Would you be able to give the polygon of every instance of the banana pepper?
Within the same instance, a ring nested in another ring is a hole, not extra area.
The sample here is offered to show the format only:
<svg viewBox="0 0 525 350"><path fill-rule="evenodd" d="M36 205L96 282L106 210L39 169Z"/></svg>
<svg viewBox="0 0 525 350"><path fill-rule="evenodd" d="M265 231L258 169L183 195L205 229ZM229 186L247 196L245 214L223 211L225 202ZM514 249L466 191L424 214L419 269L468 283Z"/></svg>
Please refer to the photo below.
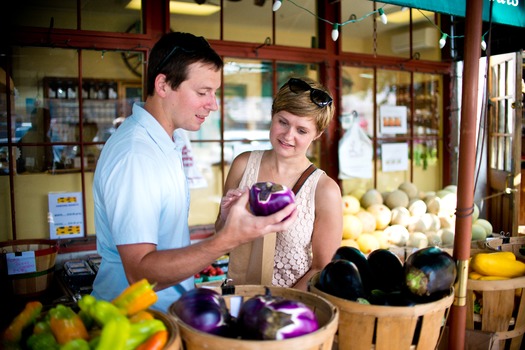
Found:
<svg viewBox="0 0 525 350"><path fill-rule="evenodd" d="M81 311L94 320L99 326L103 326L107 324L110 320L124 316L122 311L118 309L115 305L110 302L103 300L98 300L94 297L90 295L85 295L79 300L78 305Z"/></svg>
<svg viewBox="0 0 525 350"><path fill-rule="evenodd" d="M18 343L21 339L23 330L35 322L37 317L39 316L43 306L42 302L36 301L27 302L24 308L13 320L9 325L7 329L4 331L3 338L4 341L10 343Z"/></svg>
<svg viewBox="0 0 525 350"><path fill-rule="evenodd" d="M143 279L134 283L128 287L118 296L112 301L115 306L124 311L126 315L130 316L140 311L148 309L151 306L157 301L158 297L154 289L154 284L150 284L147 279Z"/></svg>
<svg viewBox="0 0 525 350"><path fill-rule="evenodd" d="M96 347L97 350L126 350L126 344L130 334L130 323L128 318L122 315L121 316L112 318L103 326L98 343Z"/></svg>
<svg viewBox="0 0 525 350"><path fill-rule="evenodd" d="M129 329L129 334L126 343L125 349L128 350L134 349L149 339L152 336L159 331L168 330L162 320L156 319L152 319L150 320L146 320L136 323L131 323Z"/></svg>
<svg viewBox="0 0 525 350"><path fill-rule="evenodd" d="M78 314L69 307L62 304L60 304L49 310L49 321L51 330L57 341L61 346L72 340L80 338L86 340L90 337L89 336L86 328Z"/></svg>

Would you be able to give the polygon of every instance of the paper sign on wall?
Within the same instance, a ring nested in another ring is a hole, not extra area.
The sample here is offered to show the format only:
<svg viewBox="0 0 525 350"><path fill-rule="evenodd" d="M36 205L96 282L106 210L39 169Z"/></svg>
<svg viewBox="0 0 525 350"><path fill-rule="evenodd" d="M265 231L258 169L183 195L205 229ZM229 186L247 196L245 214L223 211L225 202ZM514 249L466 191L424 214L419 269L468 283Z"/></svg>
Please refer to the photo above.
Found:
<svg viewBox="0 0 525 350"><path fill-rule="evenodd" d="M48 193L48 199L49 207L48 220L50 228L50 238L54 239L84 237L84 225L82 201L82 192L71 192L69 193Z"/></svg>
<svg viewBox="0 0 525 350"><path fill-rule="evenodd" d="M381 145L382 169L383 172L404 171L408 170L408 143L386 143Z"/></svg>
<svg viewBox="0 0 525 350"><path fill-rule="evenodd" d="M407 106L392 106L386 105L380 107L380 127L381 133L386 134L407 134Z"/></svg>

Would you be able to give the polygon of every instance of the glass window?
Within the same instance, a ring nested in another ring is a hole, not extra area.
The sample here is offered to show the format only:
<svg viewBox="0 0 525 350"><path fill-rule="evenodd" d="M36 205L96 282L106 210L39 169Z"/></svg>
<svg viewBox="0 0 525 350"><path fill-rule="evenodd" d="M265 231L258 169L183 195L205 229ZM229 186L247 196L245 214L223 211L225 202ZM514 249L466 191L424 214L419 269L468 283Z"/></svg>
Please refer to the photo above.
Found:
<svg viewBox="0 0 525 350"><path fill-rule="evenodd" d="M223 40L227 40L257 43L264 43L266 39L272 37L272 1L256 0L254 2L250 1L223 1L223 14L224 18L223 33Z"/></svg>
<svg viewBox="0 0 525 350"><path fill-rule="evenodd" d="M12 19L12 24L18 26L26 26L50 28L71 29L77 29L77 24L82 23L81 30L87 30L124 33L125 32L136 32L141 26L133 26L134 23L141 22L142 15L140 9L140 0L133 0L129 2L100 0L82 1L81 14L82 19L78 22L76 1L34 0L19 2L13 2L14 9Z"/></svg>
<svg viewBox="0 0 525 350"><path fill-rule="evenodd" d="M279 10L275 12L276 33L275 44L280 45L284 45L300 47L312 47L314 48L318 46L317 29L316 0L307 0L298 2L286 1L282 1L282 5ZM273 6L271 0L269 6Z"/></svg>
<svg viewBox="0 0 525 350"><path fill-rule="evenodd" d="M220 38L220 2L215 3L211 2L205 2L190 0L181 0L177 1L170 1L170 28L174 31L182 31L187 32L210 39L219 40Z"/></svg>

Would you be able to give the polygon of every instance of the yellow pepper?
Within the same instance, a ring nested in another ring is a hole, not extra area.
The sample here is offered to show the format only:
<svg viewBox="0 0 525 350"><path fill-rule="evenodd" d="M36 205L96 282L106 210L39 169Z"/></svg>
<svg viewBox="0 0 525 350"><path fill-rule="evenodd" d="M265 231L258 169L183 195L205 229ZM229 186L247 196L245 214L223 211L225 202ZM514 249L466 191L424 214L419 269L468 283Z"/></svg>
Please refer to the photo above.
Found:
<svg viewBox="0 0 525 350"><path fill-rule="evenodd" d="M151 306L157 301L158 297L154 289L154 285L149 283L146 278L134 283L127 288L117 297L112 302L113 304L123 311L126 315L130 316L140 311L148 309Z"/></svg>

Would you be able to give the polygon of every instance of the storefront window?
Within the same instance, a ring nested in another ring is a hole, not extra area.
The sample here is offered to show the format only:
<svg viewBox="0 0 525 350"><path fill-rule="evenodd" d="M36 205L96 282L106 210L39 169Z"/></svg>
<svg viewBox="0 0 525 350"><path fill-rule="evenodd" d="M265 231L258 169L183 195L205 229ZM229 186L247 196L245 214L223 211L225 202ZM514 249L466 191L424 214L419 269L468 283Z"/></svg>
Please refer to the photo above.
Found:
<svg viewBox="0 0 525 350"><path fill-rule="evenodd" d="M80 14L81 19L77 19L77 1L72 1L33 0L12 2L13 9L11 19L13 25L18 26L41 27L52 29L56 28L65 29L77 29L81 23L80 29L87 30L125 33L137 28L131 26L137 22L141 22L142 14L140 10L140 0L134 0L127 2L116 1L94 0L82 3Z"/></svg>

